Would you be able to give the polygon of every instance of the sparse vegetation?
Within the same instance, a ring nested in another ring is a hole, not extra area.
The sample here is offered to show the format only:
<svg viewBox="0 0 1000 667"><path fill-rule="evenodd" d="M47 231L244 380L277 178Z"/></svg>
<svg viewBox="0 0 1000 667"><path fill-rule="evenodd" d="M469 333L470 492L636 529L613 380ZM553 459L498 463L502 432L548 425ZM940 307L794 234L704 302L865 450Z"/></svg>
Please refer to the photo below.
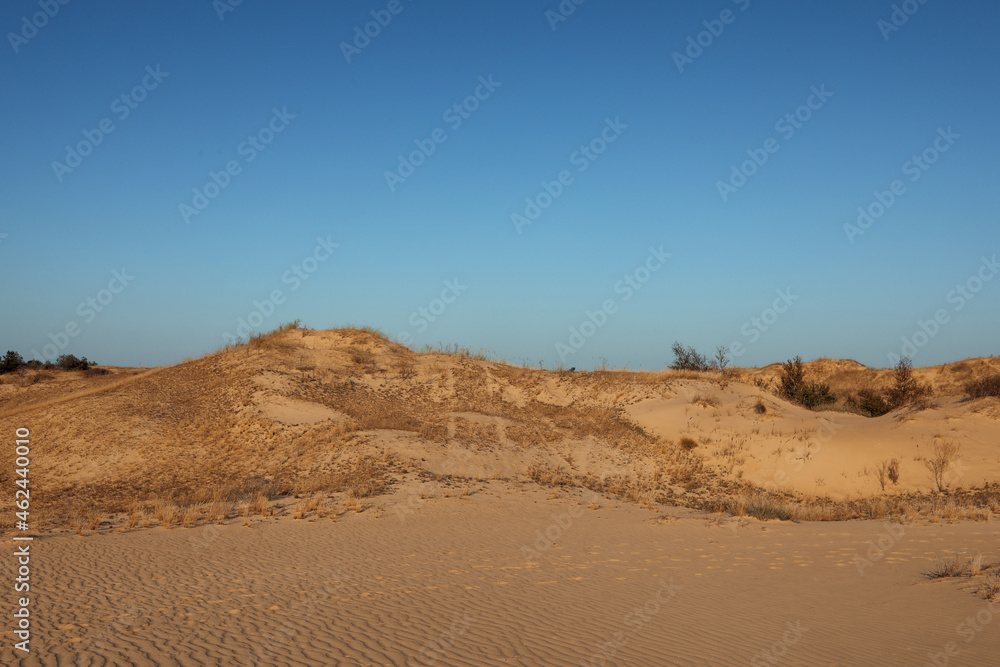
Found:
<svg viewBox="0 0 1000 667"><path fill-rule="evenodd" d="M869 389L863 389L856 394L848 398L847 402L848 406L869 417L876 417L881 416L890 412L892 408L889 402L882 393Z"/></svg>
<svg viewBox="0 0 1000 667"><path fill-rule="evenodd" d="M944 491L948 485L946 475L958 457L961 446L955 442L936 439L931 446L932 456L921 459L923 464L931 474L938 491Z"/></svg>
<svg viewBox="0 0 1000 667"><path fill-rule="evenodd" d="M967 398L971 400L988 397L996 397L1000 398L1000 374L994 374L969 382L965 385L964 389Z"/></svg>
<svg viewBox="0 0 1000 667"><path fill-rule="evenodd" d="M755 437L790 440L779 443L776 456L802 455L816 428L807 424L781 432L789 415L744 387L721 393L705 370L720 367L735 379L775 392L775 380L795 388L795 400L810 407L826 405L833 395L826 383L843 362L818 361L818 371L797 357L783 365L784 378L771 368L750 376L747 369L730 370L722 347L711 363L691 348L675 344L680 368L656 374L610 369L555 375L543 370L499 364L466 363L417 353L358 328L325 334L336 341L297 342L319 332L277 336L299 326L294 322L256 338L263 353L232 348L161 371L148 380L115 389L131 372L112 382L95 378L93 388L86 385L88 375L60 376L75 398L128 424L139 416L152 437L134 442L152 462L147 442L166 444L183 473L165 475L151 464L133 478L118 477L85 486L53 488L40 495L39 508L49 502L54 525L88 532L94 515L118 531L144 525L189 526L278 513L308 517L339 513L302 496L379 511L382 500L366 506L359 501L389 492L406 469L425 479L428 469L418 460L395 459L390 444L400 437L448 448L448 456L479 456L485 467L491 457L536 462L502 474L486 467L476 478L525 479L556 488L586 488L650 507L667 504L706 508L717 498L720 508L750 517L810 520L877 518L986 521L1000 510L1000 494L983 491L980 496L912 497L906 492L840 502L764 491L743 480L744 464L760 456L754 448ZM685 396L687 419L672 440L643 429L626 407L646 396ZM262 402L277 394L282 400L329 410L332 416L315 424L282 422L261 412ZM927 466L939 489L955 485L955 466L946 452L928 453ZM889 458L867 466L884 492L899 483L900 461ZM475 490L470 477L443 475L431 477L459 498ZM86 424L68 423L61 429L45 425L54 437L82 444L88 433ZM53 402L49 387L35 387L19 394L32 397L28 407L39 412ZM750 418L750 433L730 433L725 418L768 414L768 418ZM887 390L871 389L887 383L888 371L858 383L884 402ZM592 442L608 465L594 472L592 451L577 453L575 442ZM60 497L80 498L88 513L67 512ZM480 359L465 348L454 346L435 351L465 359ZM193 465L185 456L210 442L210 456ZM114 448L130 443L127 433L110 441ZM18 369L30 378L39 374L29 363ZM4 386L16 409L18 393ZM1 363L18 364L18 357L9 354ZM816 494L827 486L817 475ZM822 382L809 383L813 371Z"/></svg>
<svg viewBox="0 0 1000 667"><path fill-rule="evenodd" d="M980 584L978 588L978 593L985 599L991 601L1000 599L1000 573L994 571L984 579Z"/></svg>
<svg viewBox="0 0 1000 667"><path fill-rule="evenodd" d="M880 460L877 464L875 470L875 474L882 490L884 492L888 481L894 485L898 484L899 478L899 470L900 462L898 458Z"/></svg>
<svg viewBox="0 0 1000 667"><path fill-rule="evenodd" d="M799 355L793 359L789 359L782 365L780 383L780 395L788 400L794 401L810 409L814 410L835 403L837 399L827 384L819 383L805 383L805 377L806 373L804 363Z"/></svg>

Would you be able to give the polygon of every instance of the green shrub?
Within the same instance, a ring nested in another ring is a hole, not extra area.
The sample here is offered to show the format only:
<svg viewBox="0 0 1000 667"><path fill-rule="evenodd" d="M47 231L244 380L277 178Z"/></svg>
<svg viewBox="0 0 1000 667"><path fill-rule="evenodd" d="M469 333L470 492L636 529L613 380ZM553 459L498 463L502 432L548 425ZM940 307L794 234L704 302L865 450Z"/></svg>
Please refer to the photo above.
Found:
<svg viewBox="0 0 1000 667"><path fill-rule="evenodd" d="M14 372L25 366L25 362L19 353L12 351L7 351L6 355L0 360L0 374L4 374Z"/></svg>
<svg viewBox="0 0 1000 667"><path fill-rule="evenodd" d="M857 395L852 397L847 401L849 406L856 409L870 417L877 417L888 413L892 409L890 404L883 394L868 389L859 391Z"/></svg>
<svg viewBox="0 0 1000 667"><path fill-rule="evenodd" d="M56 365L63 370L81 370L85 371L89 369L93 362L89 362L86 357L78 358L71 354L69 355L62 355L57 358Z"/></svg>
<svg viewBox="0 0 1000 667"><path fill-rule="evenodd" d="M906 405L915 399L928 392L928 388L918 384L912 370L912 363L909 357L902 357L897 363L894 369L893 385L887 392L887 399L892 410Z"/></svg>
<svg viewBox="0 0 1000 667"><path fill-rule="evenodd" d="M796 400L802 389L805 383L805 370L804 365L800 356L796 356L794 360L788 360L783 364L780 382L780 391L782 396L789 400Z"/></svg>
<svg viewBox="0 0 1000 667"><path fill-rule="evenodd" d="M794 399L802 405L810 409L815 409L824 405L835 403L837 399L830 389L829 385L820 383L812 383L803 386Z"/></svg>

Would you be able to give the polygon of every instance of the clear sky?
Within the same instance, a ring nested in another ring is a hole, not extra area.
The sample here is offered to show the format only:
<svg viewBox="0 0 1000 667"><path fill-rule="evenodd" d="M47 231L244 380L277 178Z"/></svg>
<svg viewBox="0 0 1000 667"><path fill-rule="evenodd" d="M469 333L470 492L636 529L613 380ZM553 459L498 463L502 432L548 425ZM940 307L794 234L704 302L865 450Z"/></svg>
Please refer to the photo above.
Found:
<svg viewBox="0 0 1000 667"><path fill-rule="evenodd" d="M71 352L111 365L160 365L212 351L232 336L299 318L312 329L366 323L414 347L441 342L486 348L511 361L590 368L599 363L649 369L665 367L675 339L706 352L732 344L739 365L760 365L794 356L852 358L872 366L888 366L891 354L909 354L918 367L999 352L1000 299L998 204L1000 5L992 1L860 2L730 0L671 2L546 1L178 2L7 0L0 5L3 151L0 157L0 347L40 358Z"/></svg>

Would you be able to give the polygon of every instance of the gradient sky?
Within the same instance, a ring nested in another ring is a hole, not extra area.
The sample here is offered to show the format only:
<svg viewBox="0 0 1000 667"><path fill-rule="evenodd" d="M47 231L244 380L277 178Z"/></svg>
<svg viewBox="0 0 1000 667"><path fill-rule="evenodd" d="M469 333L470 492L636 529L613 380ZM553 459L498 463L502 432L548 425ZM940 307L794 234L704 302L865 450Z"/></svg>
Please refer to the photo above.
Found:
<svg viewBox="0 0 1000 667"><path fill-rule="evenodd" d="M737 365L762 365L794 356L851 358L882 367L914 337L913 364L922 366L997 353L1000 279L990 261L1000 249L997 211L1000 4L988 1L907 3L893 16L893 2L585 2L557 22L560 2L264 2L70 2L44 17L45 1L6 0L0 7L3 92L0 221L0 347L31 356L73 352L109 365L161 365L213 351L247 319L266 330L297 318L312 329L369 324L414 347L441 342L488 349L513 362L662 369L675 339L706 352L739 341ZM718 186L754 154L768 159L724 199ZM527 226L512 221L545 189L562 192ZM385 178L420 145L435 148L402 181ZM861 207L879 213L878 192L895 199L860 235L849 231ZM354 37L378 17L386 22L367 43ZM213 172L224 185L197 202ZM773 313L778 290L792 298ZM667 260L646 261L661 245ZM934 164L907 162L926 152ZM265 303L279 289L282 304Z"/></svg>

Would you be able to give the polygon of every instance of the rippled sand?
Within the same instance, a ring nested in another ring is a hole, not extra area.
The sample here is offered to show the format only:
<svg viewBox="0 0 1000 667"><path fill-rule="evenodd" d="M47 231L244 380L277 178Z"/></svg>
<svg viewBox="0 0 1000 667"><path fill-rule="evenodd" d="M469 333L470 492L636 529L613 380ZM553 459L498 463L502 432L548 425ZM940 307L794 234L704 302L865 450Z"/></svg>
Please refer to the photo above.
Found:
<svg viewBox="0 0 1000 667"><path fill-rule="evenodd" d="M674 509L667 515L603 500L594 510L589 496L575 491L550 500L545 491L523 490L496 482L470 497L429 500L403 513L368 511L331 520L258 519L253 529L240 524L147 530L102 535L50 537L34 542L32 655L24 659L5 644L2 664L47 665L707 665L762 664L799 665L923 665L953 641L958 652L948 665L989 665L1000 655L1000 604L993 611L966 580L928 581L919 575L939 556L958 551L1000 557L996 522L895 526L879 522L813 523L712 522L695 513ZM974 632L966 618L991 619Z"/></svg>

